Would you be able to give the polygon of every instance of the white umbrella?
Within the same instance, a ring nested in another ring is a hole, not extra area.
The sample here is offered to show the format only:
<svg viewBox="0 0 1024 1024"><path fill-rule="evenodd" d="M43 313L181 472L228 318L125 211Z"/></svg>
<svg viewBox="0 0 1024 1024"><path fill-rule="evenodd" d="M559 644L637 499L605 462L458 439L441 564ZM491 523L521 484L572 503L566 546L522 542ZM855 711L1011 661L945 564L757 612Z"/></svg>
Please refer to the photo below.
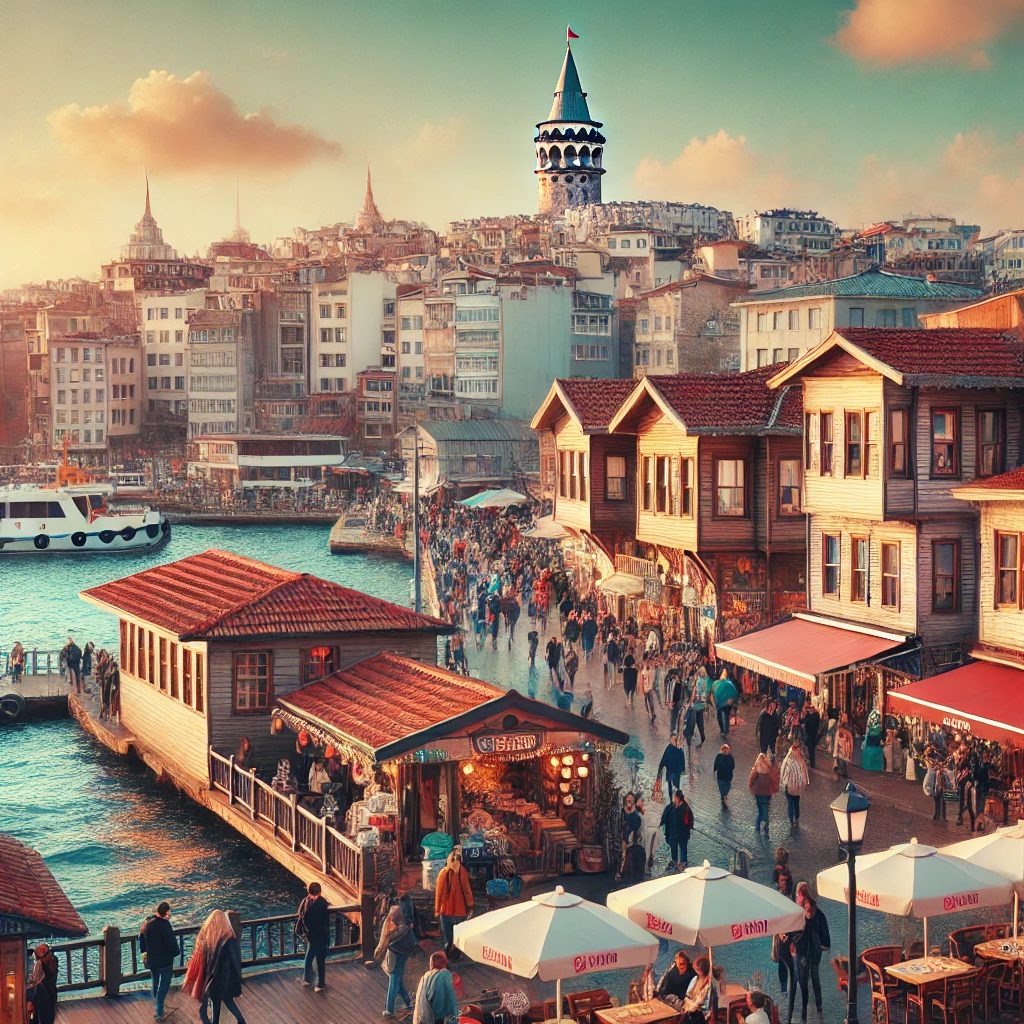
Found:
<svg viewBox="0 0 1024 1024"><path fill-rule="evenodd" d="M561 979L596 971L636 968L654 963L659 944L643 929L620 917L605 907L568 893L559 885L554 891L534 896L531 900L486 913L454 926L454 944L474 960L526 978L538 977L543 981L556 981L557 1019L561 1019Z"/></svg>
<svg viewBox="0 0 1024 1024"><path fill-rule="evenodd" d="M857 858L857 905L889 914L923 919L925 956L929 956L928 917L969 909L1004 905L1011 901L1011 886L1005 877L956 857L950 856L913 839L908 843L894 845L887 850ZM817 879L818 892L823 897L844 903L848 903L848 868L844 863L819 872Z"/></svg>
<svg viewBox="0 0 1024 1024"><path fill-rule="evenodd" d="M1001 875L1012 883L1014 892L1014 910L1013 933L1015 939L1018 934L1019 900L1024 888L1024 821L1018 821L1016 825L1001 827L996 832L978 836L942 848L939 853L958 858Z"/></svg>
<svg viewBox="0 0 1024 1024"><path fill-rule="evenodd" d="M555 522L553 516L546 516L538 519L534 527L524 531L524 536L542 539L556 540L570 537L569 533L559 524Z"/></svg>
<svg viewBox="0 0 1024 1024"><path fill-rule="evenodd" d="M473 507L482 508L502 508L523 503L528 500L526 496L511 489L503 488L476 502Z"/></svg>

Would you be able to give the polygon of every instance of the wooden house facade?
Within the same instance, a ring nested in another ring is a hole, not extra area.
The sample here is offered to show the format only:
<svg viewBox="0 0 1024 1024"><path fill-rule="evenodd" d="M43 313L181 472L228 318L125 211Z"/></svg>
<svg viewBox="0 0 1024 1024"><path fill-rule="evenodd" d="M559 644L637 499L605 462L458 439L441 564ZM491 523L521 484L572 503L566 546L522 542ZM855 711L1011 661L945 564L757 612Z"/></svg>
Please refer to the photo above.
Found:
<svg viewBox="0 0 1024 1024"><path fill-rule="evenodd" d="M305 685L388 649L433 666L436 662L436 637L451 630L448 624L307 574L286 571L227 552L210 550L81 592L84 599L118 616L120 623L120 690L121 724L132 737L132 746L149 765L200 799L209 786L209 747L227 756L236 752L244 736L250 743L249 765L272 770L278 758L294 753L294 741L270 732L271 713L277 699Z"/></svg>
<svg viewBox="0 0 1024 1024"><path fill-rule="evenodd" d="M646 376L636 386L609 423L609 434L636 436L636 538L649 560L665 567L664 578L691 595L688 600L715 611L717 637L739 636L804 605L805 525L802 496L800 388L769 391L767 369L742 374Z"/></svg>

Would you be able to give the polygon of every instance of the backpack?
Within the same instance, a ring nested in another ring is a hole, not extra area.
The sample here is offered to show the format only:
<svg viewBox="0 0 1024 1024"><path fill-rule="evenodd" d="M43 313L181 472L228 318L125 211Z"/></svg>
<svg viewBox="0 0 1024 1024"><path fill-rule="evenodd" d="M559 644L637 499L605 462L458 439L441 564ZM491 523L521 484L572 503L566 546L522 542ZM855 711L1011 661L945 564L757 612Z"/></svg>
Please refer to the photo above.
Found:
<svg viewBox="0 0 1024 1024"><path fill-rule="evenodd" d="M418 942L414 930L409 926L403 933L388 944L388 950L398 956L409 956L414 950L418 948Z"/></svg>

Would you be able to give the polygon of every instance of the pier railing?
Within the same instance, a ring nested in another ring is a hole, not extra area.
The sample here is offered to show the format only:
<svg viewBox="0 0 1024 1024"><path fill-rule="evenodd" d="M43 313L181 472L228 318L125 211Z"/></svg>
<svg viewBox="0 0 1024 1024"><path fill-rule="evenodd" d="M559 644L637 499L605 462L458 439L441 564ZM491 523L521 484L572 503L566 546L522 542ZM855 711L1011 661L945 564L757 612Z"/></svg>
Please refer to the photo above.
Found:
<svg viewBox="0 0 1024 1024"><path fill-rule="evenodd" d="M102 937L55 944L51 948L58 961L58 991L64 993L100 989L105 996L117 996L122 987L139 983L151 978L150 972L143 964L138 935L124 936L116 925L103 928ZM240 941L243 968L256 968L304 958L306 948L304 940L294 933L295 915L282 915L243 921L236 913L228 912ZM359 905L332 908L329 912L330 941L329 953L351 953L360 949L359 929L349 917L360 910ZM175 975L184 974L195 947L199 924L174 928L181 950L174 967Z"/></svg>
<svg viewBox="0 0 1024 1024"><path fill-rule="evenodd" d="M353 841L299 804L297 793L284 794L261 780L253 772L236 766L234 756L224 757L210 746L209 751L211 788L227 796L229 803L247 812L252 820L269 825L275 839L296 853L305 853L325 876L338 878L353 894L362 894L374 886L374 861L372 852L356 845Z"/></svg>
<svg viewBox="0 0 1024 1024"><path fill-rule="evenodd" d="M42 650L34 649L25 651L24 676L49 675L61 675L61 659L59 650ZM10 650L0 648L0 678L10 674Z"/></svg>

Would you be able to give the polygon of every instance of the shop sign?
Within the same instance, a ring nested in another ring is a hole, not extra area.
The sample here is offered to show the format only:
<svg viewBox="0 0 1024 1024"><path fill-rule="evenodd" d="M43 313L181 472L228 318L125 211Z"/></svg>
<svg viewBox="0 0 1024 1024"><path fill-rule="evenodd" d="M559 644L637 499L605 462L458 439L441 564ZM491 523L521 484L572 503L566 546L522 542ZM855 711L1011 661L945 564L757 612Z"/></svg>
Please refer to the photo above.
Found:
<svg viewBox="0 0 1024 1024"><path fill-rule="evenodd" d="M731 934L734 941L736 941L747 938L768 935L768 920L757 920L739 923L735 923L731 925Z"/></svg>
<svg viewBox="0 0 1024 1024"><path fill-rule="evenodd" d="M588 971L592 971L602 967L609 967L614 969L617 963L617 952L611 951L600 953L574 956L573 961L574 974L578 974Z"/></svg>
<svg viewBox="0 0 1024 1024"><path fill-rule="evenodd" d="M479 734L472 737L473 748L476 753L488 755L493 754L526 753L539 749L541 745L542 734L534 731L517 731L515 732L499 732Z"/></svg>
<svg viewBox="0 0 1024 1024"><path fill-rule="evenodd" d="M484 945L482 948L481 958L484 962L491 963L506 971L512 972L512 958L510 954L497 950L492 947Z"/></svg>
<svg viewBox="0 0 1024 1024"><path fill-rule="evenodd" d="M958 718L951 716L944 716L941 725L958 731L971 733L972 729L972 724L970 720Z"/></svg>
<svg viewBox="0 0 1024 1024"><path fill-rule="evenodd" d="M950 912L971 907L977 907L980 903L980 894L977 892L970 892L944 896L943 904L945 912Z"/></svg>

